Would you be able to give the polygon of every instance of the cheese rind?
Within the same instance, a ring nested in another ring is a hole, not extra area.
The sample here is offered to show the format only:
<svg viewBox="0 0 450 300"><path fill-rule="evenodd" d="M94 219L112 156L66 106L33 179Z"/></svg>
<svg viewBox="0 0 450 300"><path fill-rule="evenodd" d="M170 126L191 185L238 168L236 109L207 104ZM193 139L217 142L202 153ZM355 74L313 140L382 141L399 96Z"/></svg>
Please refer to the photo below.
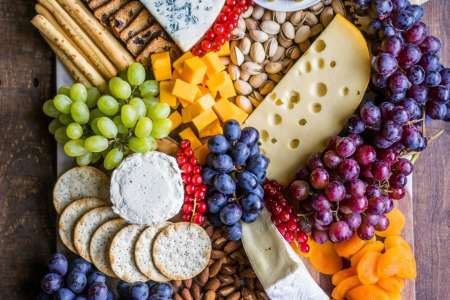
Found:
<svg viewBox="0 0 450 300"><path fill-rule="evenodd" d="M257 108L244 124L257 128L261 136L261 148L271 162L268 169L268 178L277 180L282 184L288 184L294 177L297 170L308 158L312 153L321 151L330 137L339 133L345 124L347 119L356 109L361 101L370 79L370 57L366 42L359 30L342 16L338 14L331 23L290 70L274 89Z"/></svg>

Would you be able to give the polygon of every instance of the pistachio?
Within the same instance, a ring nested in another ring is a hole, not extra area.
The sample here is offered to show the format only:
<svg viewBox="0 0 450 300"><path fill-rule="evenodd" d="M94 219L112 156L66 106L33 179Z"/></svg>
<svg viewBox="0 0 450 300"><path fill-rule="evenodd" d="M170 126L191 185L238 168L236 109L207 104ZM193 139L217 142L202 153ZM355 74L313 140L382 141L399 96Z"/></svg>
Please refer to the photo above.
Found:
<svg viewBox="0 0 450 300"><path fill-rule="evenodd" d="M254 97L260 102L264 100L264 98L258 91L254 91L252 94L253 98Z"/></svg>
<svg viewBox="0 0 450 300"><path fill-rule="evenodd" d="M240 75L240 70L238 66L231 64L229 65L228 66L228 73L229 73L232 80L234 81L239 79Z"/></svg>
<svg viewBox="0 0 450 300"><path fill-rule="evenodd" d="M321 24L325 27L329 25L329 24L332 20L334 17L334 12L332 8L333 7L326 7L322 12L320 16L320 20Z"/></svg>
<svg viewBox="0 0 450 300"><path fill-rule="evenodd" d="M262 43L266 41L269 37L267 33L263 31L254 29L252 30L250 30L249 33L250 38L254 41L260 42Z"/></svg>
<svg viewBox="0 0 450 300"><path fill-rule="evenodd" d="M254 19L248 18L249 19L245 19L245 22L244 20L246 27L246 29L249 30L257 29L258 27L258 23Z"/></svg>
<svg viewBox="0 0 450 300"><path fill-rule="evenodd" d="M240 30L239 28L235 28L231 33L232 36L231 37L232 40L238 40L242 39L245 35L245 32Z"/></svg>
<svg viewBox="0 0 450 300"><path fill-rule="evenodd" d="M242 109L244 111L250 114L253 110L253 106L249 99L247 97L243 96L237 96L236 99L236 105Z"/></svg>
<svg viewBox="0 0 450 300"><path fill-rule="evenodd" d="M311 44L312 43L308 40L305 41L299 44L299 49L300 47L301 52L306 52L310 46Z"/></svg>
<svg viewBox="0 0 450 300"><path fill-rule="evenodd" d="M324 9L324 4L322 2L318 2L318 3L310 7L309 10L315 15L319 15Z"/></svg>
<svg viewBox="0 0 450 300"><path fill-rule="evenodd" d="M250 51L251 47L251 42L250 38L246 37L245 37L240 41L239 46L239 47L241 51L244 55L248 55Z"/></svg>
<svg viewBox="0 0 450 300"><path fill-rule="evenodd" d="M262 31L263 31L268 34L274 35L279 33L280 32L280 28L281 26L277 22L270 20L266 20L262 22L260 26Z"/></svg>
<svg viewBox="0 0 450 300"><path fill-rule="evenodd" d="M266 81L261 87L259 90L262 96L263 95L267 95L274 89L275 85L275 83L271 81Z"/></svg>
<svg viewBox="0 0 450 300"><path fill-rule="evenodd" d="M304 21L306 17L306 12L302 10L295 12L291 15L290 19L289 19L292 24L296 26L302 24L303 24Z"/></svg>
<svg viewBox="0 0 450 300"><path fill-rule="evenodd" d="M306 12L305 20L305 24L311 26L312 26L318 23L319 21L317 17L311 12Z"/></svg>
<svg viewBox="0 0 450 300"><path fill-rule="evenodd" d="M311 35L311 30L310 26L306 25L301 25L297 30L295 35L295 39L294 39L296 43L301 43L306 41Z"/></svg>
<svg viewBox="0 0 450 300"><path fill-rule="evenodd" d="M241 67L242 71L245 72L249 73L251 75L256 75L261 73L262 71L262 66L258 63L252 62L248 61L250 62L245 62Z"/></svg>
<svg viewBox="0 0 450 300"><path fill-rule="evenodd" d="M247 27L246 24L245 20L243 18L239 18L238 23L238 24L237 28L239 28L239 30L245 32Z"/></svg>
<svg viewBox="0 0 450 300"><path fill-rule="evenodd" d="M280 24L286 23L285 22L287 17L287 13L285 12L276 11L274 17L275 17L275 21Z"/></svg>
<svg viewBox="0 0 450 300"><path fill-rule="evenodd" d="M279 74L270 74L269 76L270 80L271 80L277 83L280 82L283 77L283 75Z"/></svg>
<svg viewBox="0 0 450 300"><path fill-rule="evenodd" d="M267 73L272 74L280 72L282 68L282 64L278 62L270 62L265 65L264 69Z"/></svg>
<svg viewBox="0 0 450 300"><path fill-rule="evenodd" d="M235 88L239 95L248 95L252 92L252 88L248 82L241 80L236 80L234 84Z"/></svg>
<svg viewBox="0 0 450 300"><path fill-rule="evenodd" d="M251 47L250 52L250 56L253 61L260 64L264 62L265 58L265 52L263 47L261 43L257 42L254 42Z"/></svg>
<svg viewBox="0 0 450 300"><path fill-rule="evenodd" d="M254 75L250 77L249 82L252 87L257 89L258 88L267 80L268 76L266 73L259 73L261 74Z"/></svg>
<svg viewBox="0 0 450 300"><path fill-rule="evenodd" d="M230 58L233 63L234 64L240 66L244 61L244 55L238 47L234 46L235 47L232 47L230 54Z"/></svg>
<svg viewBox="0 0 450 300"><path fill-rule="evenodd" d="M226 56L222 56L224 57L220 57L220 60L222 64L226 66L230 64L230 58Z"/></svg>
<svg viewBox="0 0 450 300"><path fill-rule="evenodd" d="M242 18L248 18L252 15L254 8L255 7L251 6L242 14Z"/></svg>
<svg viewBox="0 0 450 300"><path fill-rule="evenodd" d="M261 6L256 5L253 10L252 15L253 19L258 20L262 18L265 11L264 8L260 7Z"/></svg>
<svg viewBox="0 0 450 300"><path fill-rule="evenodd" d="M293 40L285 38L283 35L279 35L278 39L278 43L282 46L286 48L290 47L290 46L294 43Z"/></svg>
<svg viewBox="0 0 450 300"><path fill-rule="evenodd" d="M286 56L291 59L296 60L300 57L301 53L301 52L298 46L292 46L286 49Z"/></svg>
<svg viewBox="0 0 450 300"><path fill-rule="evenodd" d="M269 58L274 56L278 48L278 42L276 38L269 38L264 44L264 49L266 56L270 57Z"/></svg>
<svg viewBox="0 0 450 300"><path fill-rule="evenodd" d="M331 5L331 6L336 14L340 14L344 16L346 15L345 7L342 1L340 0L332 0Z"/></svg>
<svg viewBox="0 0 450 300"><path fill-rule="evenodd" d="M284 58L285 56L285 48L281 46L279 46L276 51L271 60L276 62L277 61L278 61Z"/></svg>
<svg viewBox="0 0 450 300"><path fill-rule="evenodd" d="M311 28L311 36L315 36L322 32L323 30L323 25L320 23L317 24L312 27Z"/></svg>
<svg viewBox="0 0 450 300"><path fill-rule="evenodd" d="M272 11L266 10L263 15L262 20L265 21L269 20L273 20L273 16Z"/></svg>
<svg viewBox="0 0 450 300"><path fill-rule="evenodd" d="M287 57L281 61L282 68L281 69L283 73L287 73L287 72L292 66L294 62L295 61L291 59Z"/></svg>
<svg viewBox="0 0 450 300"><path fill-rule="evenodd" d="M283 36L288 39L294 39L295 35L295 29L292 23L288 22L286 22L282 25L281 29Z"/></svg>

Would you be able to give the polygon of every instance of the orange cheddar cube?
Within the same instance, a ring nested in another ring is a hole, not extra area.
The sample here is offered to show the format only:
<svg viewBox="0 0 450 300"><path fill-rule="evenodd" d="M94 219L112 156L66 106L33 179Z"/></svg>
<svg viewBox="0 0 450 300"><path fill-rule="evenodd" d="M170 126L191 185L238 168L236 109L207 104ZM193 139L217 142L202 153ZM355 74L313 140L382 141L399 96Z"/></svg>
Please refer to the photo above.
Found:
<svg viewBox="0 0 450 300"><path fill-rule="evenodd" d="M218 92L226 87L227 81L230 77L229 76L225 71L220 71L222 72L217 73L210 77L207 81L207 85L211 93L214 98L216 97Z"/></svg>
<svg viewBox="0 0 450 300"><path fill-rule="evenodd" d="M208 77L210 77L217 73L221 72L221 71L225 70L225 68L216 52L208 52L203 58L204 63L207 67L207 73Z"/></svg>
<svg viewBox="0 0 450 300"><path fill-rule="evenodd" d="M223 123L231 119L235 119L236 120L241 124L245 121L248 116L249 115L233 103L226 99L222 99L218 101L217 101L213 107L214 110L217 114Z"/></svg>
<svg viewBox="0 0 450 300"><path fill-rule="evenodd" d="M191 105L192 104L182 99L178 99L178 101L181 105L183 108L187 107Z"/></svg>
<svg viewBox="0 0 450 300"><path fill-rule="evenodd" d="M191 144L192 149L194 150L198 148L202 145L200 141L191 128L188 127L179 133L180 138L182 139L189 140Z"/></svg>
<svg viewBox="0 0 450 300"><path fill-rule="evenodd" d="M186 102L193 103L197 94L198 88L196 85L188 83L180 79L176 79L172 90L172 94L177 98L185 100Z"/></svg>
<svg viewBox="0 0 450 300"><path fill-rule="evenodd" d="M213 97L208 93L209 94L206 94L197 99L197 100L194 104L190 105L192 106L192 112L194 116L196 116L205 111L212 108L215 103L215 101Z"/></svg>
<svg viewBox="0 0 450 300"><path fill-rule="evenodd" d="M178 71L183 67L185 61L190 58L194 57L194 56L190 51L185 53L180 57L173 63L173 68Z"/></svg>
<svg viewBox="0 0 450 300"><path fill-rule="evenodd" d="M233 97L237 96L236 95L236 92L232 81L230 77L223 88L219 90L219 93L222 99L223 98L227 99Z"/></svg>
<svg viewBox="0 0 450 300"><path fill-rule="evenodd" d="M205 144L197 148L194 152L194 154L196 158L200 165L204 165L206 163L206 159L209 152L207 144Z"/></svg>
<svg viewBox="0 0 450 300"><path fill-rule="evenodd" d="M218 135L223 133L223 130L221 124L219 120L216 120L201 131L199 133L199 137L201 138L213 136Z"/></svg>
<svg viewBox="0 0 450 300"><path fill-rule="evenodd" d="M182 114L181 112L182 118L182 123L185 124L191 122L193 117L192 112L192 108L191 106L187 106L182 109Z"/></svg>
<svg viewBox="0 0 450 300"><path fill-rule="evenodd" d="M177 99L172 93L173 86L173 82L171 81L164 81L160 82L160 101L169 104L172 108L176 108L177 106Z"/></svg>
<svg viewBox="0 0 450 300"><path fill-rule="evenodd" d="M209 94L209 89L206 87L202 86L198 86L199 89L201 94L198 98L207 94Z"/></svg>
<svg viewBox="0 0 450 300"><path fill-rule="evenodd" d="M222 47L218 50L220 51L216 52L218 56L226 56L230 55L230 44L231 43L227 42L226 43L222 45Z"/></svg>
<svg viewBox="0 0 450 300"><path fill-rule="evenodd" d="M161 52L163 53L158 53L151 55L151 59L153 72L156 80L160 81L172 79L172 75L171 61L170 57L169 52Z"/></svg>
<svg viewBox="0 0 450 300"><path fill-rule="evenodd" d="M178 111L174 111L169 117L169 118L172 122L172 124L171 131L172 131L179 127L182 121L182 117Z"/></svg>
<svg viewBox="0 0 450 300"><path fill-rule="evenodd" d="M198 84L202 83L208 69L206 64L198 57L196 56L185 60L184 65L181 72L181 78L185 80L185 81L189 83L198 85Z"/></svg>
<svg viewBox="0 0 450 300"><path fill-rule="evenodd" d="M192 122L199 132L203 131L206 127L218 119L217 115L215 113L212 109L210 109L206 111L197 116L192 119Z"/></svg>

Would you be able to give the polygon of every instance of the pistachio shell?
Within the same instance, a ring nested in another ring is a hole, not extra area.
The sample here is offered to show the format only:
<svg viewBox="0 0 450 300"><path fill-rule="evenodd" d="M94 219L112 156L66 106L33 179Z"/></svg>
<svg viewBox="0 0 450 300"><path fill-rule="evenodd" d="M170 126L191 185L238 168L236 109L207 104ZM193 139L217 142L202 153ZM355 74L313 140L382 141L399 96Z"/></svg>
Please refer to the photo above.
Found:
<svg viewBox="0 0 450 300"><path fill-rule="evenodd" d="M324 4L322 2L318 2L318 3L310 7L309 9L313 14L318 15L324 10Z"/></svg>
<svg viewBox="0 0 450 300"><path fill-rule="evenodd" d="M270 93L274 88L275 87L275 83L269 80L264 83L263 84L259 90L260 94L265 96L266 95Z"/></svg>
<svg viewBox="0 0 450 300"><path fill-rule="evenodd" d="M246 112L247 113L251 113L253 110L253 106L251 102L247 97L243 96L237 96L235 102L236 100L236 105Z"/></svg>
<svg viewBox="0 0 450 300"><path fill-rule="evenodd" d="M334 12L332 8L333 7L326 7L322 12L320 16L320 20L321 24L325 27L329 25L329 24L332 20L334 17Z"/></svg>
<svg viewBox="0 0 450 300"><path fill-rule="evenodd" d="M228 66L228 72L230 76L230 78L234 81L239 79L240 75L240 70L238 66L231 64L229 65Z"/></svg>
<svg viewBox="0 0 450 300"><path fill-rule="evenodd" d="M253 19L258 20L262 18L264 14L265 11L264 8L260 7L261 6L256 5L253 10L252 15Z"/></svg>
<svg viewBox="0 0 450 300"><path fill-rule="evenodd" d="M268 62L264 67L264 69L267 73L272 74L280 72L282 68L282 64L278 62Z"/></svg>
<svg viewBox="0 0 450 300"><path fill-rule="evenodd" d="M250 38L254 41L263 43L264 42L269 38L268 34L263 31L254 29L255 30L250 30L249 33Z"/></svg>
<svg viewBox="0 0 450 300"><path fill-rule="evenodd" d="M301 43L307 40L311 35L311 30L310 26L306 25L302 25L297 29L295 37L295 42L297 43Z"/></svg>
<svg viewBox="0 0 450 300"><path fill-rule="evenodd" d="M263 63L265 59L265 52L263 47L261 43L257 42L254 42L251 47L250 52L250 56L253 61L259 64Z"/></svg>
<svg viewBox="0 0 450 300"><path fill-rule="evenodd" d="M242 18L248 18L252 15L254 8L255 7L251 6L242 14Z"/></svg>
<svg viewBox="0 0 450 300"><path fill-rule="evenodd" d="M249 19L245 19L245 21L246 29L249 30L257 29L258 27L258 23L254 19L248 18Z"/></svg>
<svg viewBox="0 0 450 300"><path fill-rule="evenodd" d="M274 56L278 48L278 42L276 38L270 38L264 43L264 47L265 53L269 58Z"/></svg>
<svg viewBox="0 0 450 300"><path fill-rule="evenodd" d="M248 55L250 51L251 47L251 40L247 37L245 37L240 41L239 46L239 47L241 51L244 55Z"/></svg>
<svg viewBox="0 0 450 300"><path fill-rule="evenodd" d="M317 17L311 12L306 12L305 20L305 24L311 26L312 26L318 23L319 21Z"/></svg>
<svg viewBox="0 0 450 300"><path fill-rule="evenodd" d="M283 75L279 74L270 74L269 76L270 80L271 80L277 83L280 82L283 77Z"/></svg>
<svg viewBox="0 0 450 300"><path fill-rule="evenodd" d="M336 14L340 14L344 16L346 15L345 7L342 1L340 0L333 0L331 3L331 5L333 9Z"/></svg>
<svg viewBox="0 0 450 300"><path fill-rule="evenodd" d="M287 13L285 12L276 11L274 17L275 17L275 21L280 24L286 23L285 22L287 17Z"/></svg>
<svg viewBox="0 0 450 300"><path fill-rule="evenodd" d="M242 63L241 70L244 72L246 72L251 75L256 75L261 73L262 71L262 67L260 64L253 62L248 61L243 64Z"/></svg>
<svg viewBox="0 0 450 300"><path fill-rule="evenodd" d="M277 22L270 20L265 20L260 24L261 30L268 34L274 35L279 33L280 32L280 28L281 26Z"/></svg>
<svg viewBox="0 0 450 300"><path fill-rule="evenodd" d="M296 26L302 24L303 24L304 21L306 17L306 12L302 10L295 12L291 15L290 20L291 23Z"/></svg>
<svg viewBox="0 0 450 300"><path fill-rule="evenodd" d="M249 81L250 85L254 88L258 88L266 81L268 77L266 73L259 73L261 74L254 75L250 77Z"/></svg>
<svg viewBox="0 0 450 300"><path fill-rule="evenodd" d="M291 40L295 38L295 29L292 23L288 22L286 22L282 24L282 28L281 28L283 36L287 39L291 39Z"/></svg>
<svg viewBox="0 0 450 300"><path fill-rule="evenodd" d="M285 38L283 35L279 35L278 39L278 43L282 46L286 48L290 47L293 43L294 41L290 39Z"/></svg>
<svg viewBox="0 0 450 300"><path fill-rule="evenodd" d="M269 20L273 20L273 16L272 11L266 10L263 15L262 20L264 21Z"/></svg>
<svg viewBox="0 0 450 300"><path fill-rule="evenodd" d="M247 81L240 80L236 80L234 84L235 88L239 95L249 95L252 91L253 90L249 83L245 82Z"/></svg>
<svg viewBox="0 0 450 300"><path fill-rule="evenodd" d="M279 46L276 51L272 58L271 59L272 61L276 61L275 62L280 60L284 58L285 56L285 50L287 49L283 48L285 47Z"/></svg>
<svg viewBox="0 0 450 300"><path fill-rule="evenodd" d="M311 28L311 36L315 36L322 32L323 30L323 25L320 23L315 25Z"/></svg>
<svg viewBox="0 0 450 300"><path fill-rule="evenodd" d="M298 46L292 46L286 49L286 56L291 59L295 60L299 58L301 54L301 52Z"/></svg>
<svg viewBox="0 0 450 300"><path fill-rule="evenodd" d="M238 47L234 46L235 47L232 47L230 54L231 62L232 60L233 64L240 66L244 61L244 55Z"/></svg>

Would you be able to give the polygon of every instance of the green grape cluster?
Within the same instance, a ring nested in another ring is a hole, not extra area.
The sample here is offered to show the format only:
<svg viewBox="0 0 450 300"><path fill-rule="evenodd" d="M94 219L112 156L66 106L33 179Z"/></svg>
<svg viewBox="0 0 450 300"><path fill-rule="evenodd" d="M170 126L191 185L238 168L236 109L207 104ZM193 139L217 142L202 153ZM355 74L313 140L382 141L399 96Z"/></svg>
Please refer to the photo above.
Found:
<svg viewBox="0 0 450 300"><path fill-rule="evenodd" d="M159 83L154 80L147 80L145 68L139 63L133 63L117 77L110 79L108 86L109 94L102 95L96 87L86 87L78 82L69 87L61 87L54 99L48 100L43 104L43 110L45 114L53 119L49 125L49 131L54 135L57 142L64 145L64 150L67 155L75 158L78 165L82 166L95 163L103 158L104 168L110 170L116 168L126 155L135 152L142 153L155 150L157 146L156 139L167 137L170 132L172 124L169 118L170 108L168 104L159 102Z"/></svg>

